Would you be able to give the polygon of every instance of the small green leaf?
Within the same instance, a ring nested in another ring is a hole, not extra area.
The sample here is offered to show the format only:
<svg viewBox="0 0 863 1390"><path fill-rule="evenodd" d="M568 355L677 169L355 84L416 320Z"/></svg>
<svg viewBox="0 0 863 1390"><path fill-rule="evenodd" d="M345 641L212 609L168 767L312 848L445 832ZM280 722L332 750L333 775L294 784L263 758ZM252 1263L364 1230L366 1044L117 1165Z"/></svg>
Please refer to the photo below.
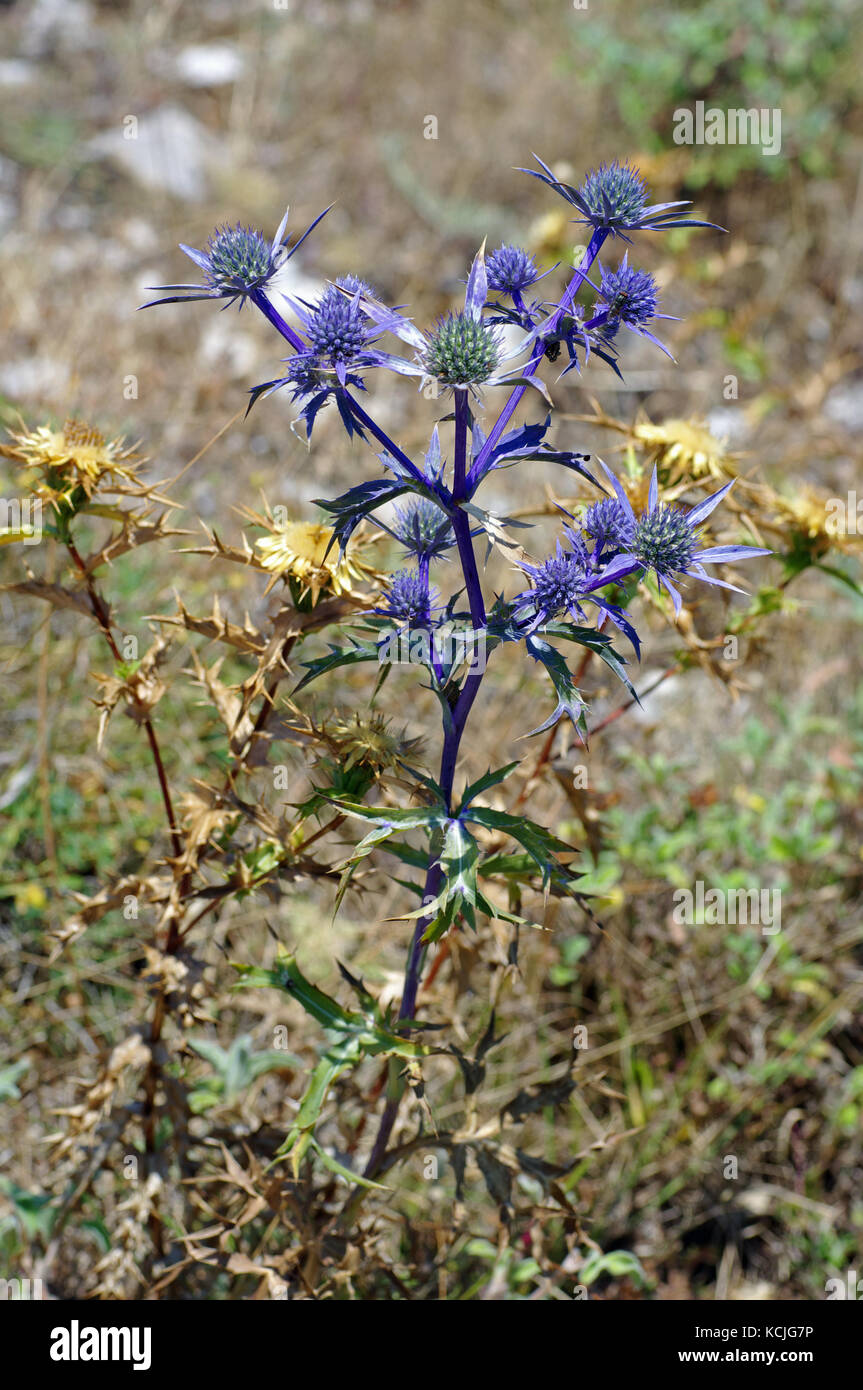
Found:
<svg viewBox="0 0 863 1390"><path fill-rule="evenodd" d="M575 728L585 734L584 703L563 657L555 648L534 635L526 638L526 648L531 656L545 667L556 693L558 702L555 709L548 719L523 737L531 737L552 727L566 714Z"/></svg>
<svg viewBox="0 0 863 1390"><path fill-rule="evenodd" d="M30 1067L30 1061L26 1058L0 1069L0 1101L20 1099L21 1095L17 1082Z"/></svg>
<svg viewBox="0 0 863 1390"><path fill-rule="evenodd" d="M375 1182L360 1175L343 1165L321 1148L314 1140L311 1146L324 1166L330 1171L342 1177L350 1184L356 1184L371 1189L383 1191L390 1191L385 1184Z"/></svg>
<svg viewBox="0 0 863 1390"><path fill-rule="evenodd" d="M462 797L461 806L462 811L468 807L473 799L490 788L503 782L518 765L518 761L514 761L494 771L490 770L482 777L467 786Z"/></svg>
<svg viewBox="0 0 863 1390"><path fill-rule="evenodd" d="M323 674L341 667L354 665L365 662L379 662L379 654L377 645L356 642L351 648L343 648L330 644L330 655L302 663L308 673L294 687L292 694L297 693Z"/></svg>

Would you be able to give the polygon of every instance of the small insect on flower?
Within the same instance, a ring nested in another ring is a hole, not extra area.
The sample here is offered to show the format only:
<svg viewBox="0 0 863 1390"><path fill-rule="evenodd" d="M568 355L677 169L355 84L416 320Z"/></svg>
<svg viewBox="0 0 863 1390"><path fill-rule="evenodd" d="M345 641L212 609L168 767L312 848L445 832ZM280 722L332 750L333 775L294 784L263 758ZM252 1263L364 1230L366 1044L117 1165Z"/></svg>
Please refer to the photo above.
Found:
<svg viewBox="0 0 863 1390"><path fill-rule="evenodd" d="M652 275L628 265L628 252L615 270L601 269L601 295L607 309L609 322L621 321L629 325L642 324L656 316L658 297L656 284Z"/></svg>
<svg viewBox="0 0 863 1390"><path fill-rule="evenodd" d="M591 320L591 327L600 328L606 339L613 339L622 323L633 332L650 340L668 356L672 357L668 350L644 325L655 318L669 320L671 316L657 313L658 291L653 275L628 265L628 251L618 267L612 271L600 266L599 299L596 306L597 311Z"/></svg>

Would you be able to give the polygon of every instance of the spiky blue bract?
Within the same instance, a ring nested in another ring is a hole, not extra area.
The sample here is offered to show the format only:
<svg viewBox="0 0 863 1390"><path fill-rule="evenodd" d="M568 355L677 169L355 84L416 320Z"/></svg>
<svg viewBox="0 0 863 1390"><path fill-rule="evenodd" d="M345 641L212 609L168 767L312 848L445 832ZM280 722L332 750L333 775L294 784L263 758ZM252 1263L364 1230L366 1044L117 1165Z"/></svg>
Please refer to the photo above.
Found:
<svg viewBox="0 0 863 1390"><path fill-rule="evenodd" d="M230 303L250 299L261 307L269 307L263 294L278 272L294 254L329 210L325 209L289 249L285 234L288 216L286 212L271 243L259 230L241 224L219 226L209 237L206 250L200 250L181 243L180 247L203 273L204 283L163 285L152 288L175 292L164 298L150 302L140 307L145 308L160 304L212 299L225 299Z"/></svg>
<svg viewBox="0 0 863 1390"><path fill-rule="evenodd" d="M612 484L619 504L632 522L634 528L633 541L626 554L643 570L653 572L660 587L666 589L672 598L676 615L681 611L682 599L674 581L690 576L712 585L742 592L738 587L706 573L703 565L734 562L771 554L770 549L741 545L699 548L703 523L733 487L733 480L689 510L659 502L657 470L654 466L649 489L648 506L637 519L619 479L605 467L605 472Z"/></svg>
<svg viewBox="0 0 863 1390"><path fill-rule="evenodd" d="M406 507L396 509L396 521L393 527L393 533L408 553L418 559L427 561L440 556L454 544L455 538L450 520L437 504L426 498L416 498Z"/></svg>
<svg viewBox="0 0 863 1390"><path fill-rule="evenodd" d="M353 274L347 274L336 278L335 284L352 296L356 294L372 299L377 299L377 292L374 287Z"/></svg>
<svg viewBox="0 0 863 1390"><path fill-rule="evenodd" d="M423 365L428 374L448 386L466 386L482 384L493 375L500 359L500 342L497 330L466 310L450 314L439 323L430 335L426 346Z"/></svg>

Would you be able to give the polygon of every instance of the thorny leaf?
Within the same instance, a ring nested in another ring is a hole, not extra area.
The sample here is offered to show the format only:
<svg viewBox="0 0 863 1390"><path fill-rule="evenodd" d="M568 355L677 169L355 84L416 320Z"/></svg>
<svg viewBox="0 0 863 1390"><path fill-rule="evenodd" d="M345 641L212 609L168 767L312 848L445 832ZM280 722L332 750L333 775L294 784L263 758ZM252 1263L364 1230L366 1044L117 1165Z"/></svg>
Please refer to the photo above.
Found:
<svg viewBox="0 0 863 1390"><path fill-rule="evenodd" d="M85 591L68 589L58 584L32 578L26 581L0 586L0 590L28 595L42 599L58 609L71 609L93 618L94 612L89 598Z"/></svg>
<svg viewBox="0 0 863 1390"><path fill-rule="evenodd" d="M477 521L487 537L488 543L485 557L487 562L493 548L497 548L508 560L515 561L529 562L531 558L521 545L508 535L508 529L530 529L530 524L507 516L501 516L481 508L474 503L464 502L462 508Z"/></svg>
<svg viewBox="0 0 863 1390"><path fill-rule="evenodd" d="M251 655L259 656L265 651L267 643L264 637L251 623L246 614L242 629L222 616L218 595L214 595L212 615L208 618L197 618L190 613L178 597L178 613L174 615L147 615L144 620L156 622L168 626L176 626L226 644Z"/></svg>
<svg viewBox="0 0 863 1390"><path fill-rule="evenodd" d="M476 1162L483 1176L487 1190L494 1201L503 1209L507 1209L511 1203L513 1174L509 1168L497 1158L487 1145L477 1145L475 1151Z"/></svg>
<svg viewBox="0 0 863 1390"><path fill-rule="evenodd" d="M121 529L110 537L98 550L85 557L85 566L88 573L93 573L102 566L110 564L122 555L137 549L144 545L164 540L170 537L191 535L190 531L167 526L167 514L163 514L154 522L148 522L144 519L149 513L138 516L130 512L121 512L122 522ZM82 509L85 514L105 515L107 510L91 503Z"/></svg>
<svg viewBox="0 0 863 1390"><path fill-rule="evenodd" d="M110 715L122 700L125 704L124 713L136 723L141 724L150 718L153 710L166 692L167 687L158 675L159 668L166 659L168 644L163 638L157 637L145 655L126 674L119 671L111 676L94 672L93 677L101 687L100 697L92 703L101 711L97 741L97 747L101 748Z"/></svg>
<svg viewBox="0 0 863 1390"><path fill-rule="evenodd" d="M225 658L221 657L209 668L205 667L193 650L192 658L198 680L206 690L216 708L228 735L230 751L236 755L244 749L253 731L253 722L249 716L243 712L244 702L235 692L236 687L227 687L219 678L219 672Z"/></svg>
<svg viewBox="0 0 863 1390"><path fill-rule="evenodd" d="M550 1106L557 1106L565 1103L577 1085L571 1076L567 1075L552 1081L541 1083L532 1088L520 1091L501 1111L502 1116L508 1115L516 1121Z"/></svg>
<svg viewBox="0 0 863 1390"><path fill-rule="evenodd" d="M73 890L72 896L80 903L78 911L61 925L48 933L55 943L49 957L49 965L58 958L66 944L77 940L91 923L100 920L109 912L122 909L130 899L136 900L139 906L148 904L157 905L166 903L170 898L172 879L158 876L142 877L132 875L116 881L112 886L101 889L99 893L89 898Z"/></svg>

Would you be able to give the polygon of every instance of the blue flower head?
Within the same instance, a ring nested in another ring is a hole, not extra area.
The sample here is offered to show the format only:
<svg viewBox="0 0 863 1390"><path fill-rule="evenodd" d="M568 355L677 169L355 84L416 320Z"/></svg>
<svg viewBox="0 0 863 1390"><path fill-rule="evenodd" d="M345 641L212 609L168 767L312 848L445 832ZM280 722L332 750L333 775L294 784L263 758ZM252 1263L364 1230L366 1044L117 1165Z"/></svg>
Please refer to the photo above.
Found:
<svg viewBox="0 0 863 1390"><path fill-rule="evenodd" d="M535 155L542 172L526 169L520 171L538 178L576 208L580 216L574 219L592 226L594 230L629 240L624 233L635 230L662 230L674 227L717 227L715 224L680 216L677 209L690 207L687 201L647 205L648 191L638 171L628 164L615 161L590 171L579 188L556 178L549 167Z"/></svg>
<svg viewBox="0 0 863 1390"><path fill-rule="evenodd" d="M158 290L175 292L166 297L141 306L145 308L158 304L225 298L229 304L262 295L277 273L294 254L329 210L325 209L312 223L289 250L285 235L289 209L285 214L272 242L268 242L260 231L238 224L232 227L224 225L216 229L208 240L206 252L180 243L181 249L203 271L204 285L184 284L156 286Z"/></svg>
<svg viewBox="0 0 863 1390"><path fill-rule="evenodd" d="M660 587L667 590L673 601L675 614L679 614L683 602L675 583L686 577L695 577L708 584L740 592L739 587L708 574L703 566L744 560L771 554L768 549L743 545L735 545L700 548L702 524L733 486L733 480L689 510L659 502L657 472L654 467L646 510L637 518L618 479L606 469L619 503L633 525L633 537L627 553L642 570L653 572Z"/></svg>
<svg viewBox="0 0 863 1390"><path fill-rule="evenodd" d="M579 599L582 595L587 576L584 568L576 554L562 552L558 541L558 552L536 569L533 576L534 599L537 606L547 618L551 618L566 610L574 614Z"/></svg>
<svg viewBox="0 0 863 1390"><path fill-rule="evenodd" d="M495 328L467 310L446 315L429 336L425 351L423 366L428 374L448 386L461 387L481 384L489 380L498 365L501 349L499 336Z"/></svg>
<svg viewBox="0 0 863 1390"><path fill-rule="evenodd" d="M429 561L440 556L453 545L455 538L450 520L440 508L428 498L415 498L406 508L397 508L393 533L409 554L421 561Z"/></svg>
<svg viewBox="0 0 863 1390"><path fill-rule="evenodd" d="M306 333L312 353L333 365L352 361L366 346L368 334L366 317L359 307L358 297L348 298L334 287L325 292L309 316L306 325Z"/></svg>
<svg viewBox="0 0 863 1390"><path fill-rule="evenodd" d="M219 294L227 293L242 294L265 284L273 274L275 255L273 248L261 232L238 224L234 227L222 226L208 239L205 279L212 289Z"/></svg>
<svg viewBox="0 0 863 1390"><path fill-rule="evenodd" d="M656 316L658 296L655 280L649 273L629 266L626 255L621 264L614 270L601 269L600 293L607 310L609 327L621 321L630 326L643 324Z"/></svg>
<svg viewBox="0 0 863 1390"><path fill-rule="evenodd" d="M579 194L584 206L585 219L597 226L606 227L613 231L636 227L647 205L647 188L638 171L628 164L615 161L610 164L603 164L588 173L579 190Z"/></svg>
<svg viewBox="0 0 863 1390"><path fill-rule="evenodd" d="M344 277L345 285L338 281L328 287L314 304L284 296L302 324L305 336L296 338L299 346L283 377L260 384L250 392L250 408L258 399L288 385L293 388L292 400L303 402L300 416L304 421L309 438L319 410L331 399L335 399L348 434L362 432L346 395L346 387L364 389L361 372L379 366L389 366L393 359L376 348L378 336L389 331L398 332L407 321L373 300L367 303L362 299L363 291L371 289L353 277Z"/></svg>
<svg viewBox="0 0 863 1390"><path fill-rule="evenodd" d="M511 245L502 245L490 254L486 263L486 267L489 290L510 295L520 293L541 278L533 258L525 249Z"/></svg>
<svg viewBox="0 0 863 1390"><path fill-rule="evenodd" d="M633 552L647 569L652 569L661 579L668 579L674 574L687 574L697 548L697 537L684 509L671 505L661 505L641 516L635 524L632 547Z"/></svg>
<svg viewBox="0 0 863 1390"><path fill-rule="evenodd" d="M584 531L596 541L600 551L609 550L616 552L628 550L633 542L635 530L635 522L627 513L617 498L608 498L590 506L585 513L582 522Z"/></svg>
<svg viewBox="0 0 863 1390"><path fill-rule="evenodd" d="M436 595L429 587L424 576L418 570L402 570L391 579L388 590L386 606L379 611L385 616L408 625L427 625L430 620L431 610L435 603Z"/></svg>

